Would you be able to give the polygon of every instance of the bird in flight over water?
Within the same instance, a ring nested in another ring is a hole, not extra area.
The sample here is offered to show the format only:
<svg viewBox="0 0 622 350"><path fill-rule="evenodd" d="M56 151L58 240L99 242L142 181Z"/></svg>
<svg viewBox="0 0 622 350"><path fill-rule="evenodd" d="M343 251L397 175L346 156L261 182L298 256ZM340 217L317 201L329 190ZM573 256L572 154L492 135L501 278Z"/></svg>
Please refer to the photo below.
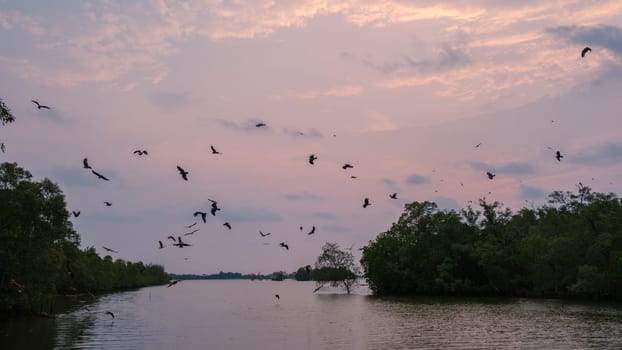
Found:
<svg viewBox="0 0 622 350"><path fill-rule="evenodd" d="M348 168L352 168L354 167L350 164L347 163L343 165L342 168L342 169L347 170Z"/></svg>
<svg viewBox="0 0 622 350"><path fill-rule="evenodd" d="M397 199L397 193L393 193L388 196L392 199Z"/></svg>
<svg viewBox="0 0 622 350"><path fill-rule="evenodd" d="M258 128L267 126L266 125L266 123L261 122L259 124L258 122L255 126Z"/></svg>
<svg viewBox="0 0 622 350"><path fill-rule="evenodd" d="M160 239L158 242L159 242L159 249L163 249L164 247L163 243Z"/></svg>
<svg viewBox="0 0 622 350"><path fill-rule="evenodd" d="M106 311L105 314L110 315L112 318L113 320L115 317L114 313L110 312L112 311Z"/></svg>
<svg viewBox="0 0 622 350"><path fill-rule="evenodd" d="M105 206L110 207L108 206L112 206L112 203L107 201L104 201Z"/></svg>
<svg viewBox="0 0 622 350"><path fill-rule="evenodd" d="M88 160L89 159L85 158L83 160L83 168L86 169L92 169L90 165L88 164Z"/></svg>
<svg viewBox="0 0 622 350"><path fill-rule="evenodd" d="M366 198L364 199L363 208L367 208L366 207L371 205L370 200L369 202L369 198Z"/></svg>
<svg viewBox="0 0 622 350"><path fill-rule="evenodd" d="M487 175L490 180L494 180L492 179L497 175L490 172L486 172Z"/></svg>
<svg viewBox="0 0 622 350"><path fill-rule="evenodd" d="M556 151L556 156L555 156L558 161L561 162L561 159L565 156L561 155L560 151Z"/></svg>
<svg viewBox="0 0 622 350"><path fill-rule="evenodd" d="M81 212L79 211L72 211L72 214L75 216L73 217L77 217L80 216Z"/></svg>
<svg viewBox="0 0 622 350"><path fill-rule="evenodd" d="M191 228L197 224L197 222L194 223L188 226L185 226L185 228Z"/></svg>
<svg viewBox="0 0 622 350"><path fill-rule="evenodd" d="M284 242L280 242L279 245L281 247L283 247L287 250L289 250L289 246Z"/></svg>
<svg viewBox="0 0 622 350"><path fill-rule="evenodd" d="M230 231L232 228L229 222L226 222L222 225L228 228Z"/></svg>
<svg viewBox="0 0 622 350"><path fill-rule="evenodd" d="M145 150L136 150L132 153L139 155L138 156L148 155L148 152Z"/></svg>
<svg viewBox="0 0 622 350"><path fill-rule="evenodd" d="M215 149L214 146L210 146L212 153L213 154L220 154L220 152Z"/></svg>
<svg viewBox="0 0 622 350"><path fill-rule="evenodd" d="M308 232L308 235L311 235L315 233L316 229L315 225L314 227L313 225L312 228L310 232Z"/></svg>
<svg viewBox="0 0 622 350"><path fill-rule="evenodd" d="M592 51L593 50L589 47L585 47L581 52L581 57L584 58L587 53Z"/></svg>
<svg viewBox="0 0 622 350"><path fill-rule="evenodd" d="M32 102L36 104L38 109L50 109L50 107L45 105L41 105L38 101L35 100L31 100Z"/></svg>

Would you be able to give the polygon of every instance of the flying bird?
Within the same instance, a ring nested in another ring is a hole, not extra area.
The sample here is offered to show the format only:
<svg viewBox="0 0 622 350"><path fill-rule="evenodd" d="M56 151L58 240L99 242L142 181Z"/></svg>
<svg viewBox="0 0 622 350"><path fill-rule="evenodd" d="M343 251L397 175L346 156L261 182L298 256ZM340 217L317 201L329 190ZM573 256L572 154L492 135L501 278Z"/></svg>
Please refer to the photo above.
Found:
<svg viewBox="0 0 622 350"><path fill-rule="evenodd" d="M261 237L265 237L271 234L270 232L265 234L260 230L259 232L261 236Z"/></svg>
<svg viewBox="0 0 622 350"><path fill-rule="evenodd" d="M323 286L324 285L322 285L318 286L315 290L314 288L313 293L315 293L320 290Z"/></svg>
<svg viewBox="0 0 622 350"><path fill-rule="evenodd" d="M159 249L163 249L164 247L163 243L160 239L158 242L159 242Z"/></svg>
<svg viewBox="0 0 622 350"><path fill-rule="evenodd" d="M32 102L36 104L38 109L50 109L50 107L45 105L41 105L38 101L35 100L31 100Z"/></svg>
<svg viewBox="0 0 622 350"><path fill-rule="evenodd" d="M213 154L220 154L220 152L215 149L214 146L210 146L212 153Z"/></svg>
<svg viewBox="0 0 622 350"><path fill-rule="evenodd" d="M177 168L182 178L186 181L188 181L188 177L187 176L189 173L179 166L177 166Z"/></svg>
<svg viewBox="0 0 622 350"><path fill-rule="evenodd" d="M482 143L481 142L476 145L475 146L474 148L479 148L480 147Z"/></svg>
<svg viewBox="0 0 622 350"><path fill-rule="evenodd" d="M172 280L167 286L167 288L171 287L171 286L175 285L180 281L178 280Z"/></svg>
<svg viewBox="0 0 622 350"><path fill-rule="evenodd" d="M222 209L218 207L218 203L215 201L208 198L208 200L212 203L211 205L211 209L210 211L213 216L215 216L217 211L221 210Z"/></svg>
<svg viewBox="0 0 622 350"><path fill-rule="evenodd" d="M309 157L308 162L312 165L314 165L314 161L318 159L314 154L311 154Z"/></svg>
<svg viewBox="0 0 622 350"><path fill-rule="evenodd" d="M114 320L115 316L114 313L110 311L106 311L105 314L110 315Z"/></svg>
<svg viewBox="0 0 622 350"><path fill-rule="evenodd" d="M200 230L198 229L196 229L192 231L184 234L184 236L191 235L192 235L198 231Z"/></svg>
<svg viewBox="0 0 622 350"><path fill-rule="evenodd" d="M497 175L490 172L486 172L487 175L490 180L494 180L492 179Z"/></svg>
<svg viewBox="0 0 622 350"><path fill-rule="evenodd" d="M75 216L73 217L77 217L80 216L81 212L79 211L72 211L72 214Z"/></svg>
<svg viewBox="0 0 622 350"><path fill-rule="evenodd" d="M191 246L193 245L183 242L180 236L178 236L177 243L172 244L180 248L183 248L185 246Z"/></svg>
<svg viewBox="0 0 622 350"><path fill-rule="evenodd" d="M353 176L355 175L351 176L352 179L356 179L357 177L358 176Z"/></svg>
<svg viewBox="0 0 622 350"><path fill-rule="evenodd" d="M278 299L280 300L280 298L279 294L275 294L274 296Z"/></svg>
<svg viewBox="0 0 622 350"><path fill-rule="evenodd" d="M205 212L196 211L193 215L195 217L199 216L200 215L204 223L206 223L206 219L207 213Z"/></svg>
<svg viewBox="0 0 622 350"><path fill-rule="evenodd" d="M230 231L232 228L231 226L230 223L226 222L222 225L228 228Z"/></svg>
<svg viewBox="0 0 622 350"><path fill-rule="evenodd" d="M102 248L109 252L116 253L117 253L119 252L115 250L107 247L106 246L102 246Z"/></svg>
<svg viewBox="0 0 622 350"><path fill-rule="evenodd" d="M301 226L299 228L301 232L303 230L303 226Z"/></svg>
<svg viewBox="0 0 622 350"><path fill-rule="evenodd" d="M287 250L289 250L289 246L284 242L280 242L279 245L281 247L283 247Z"/></svg>
<svg viewBox="0 0 622 350"><path fill-rule="evenodd" d="M264 127L266 126L266 124L262 122L258 123L255 125L257 128Z"/></svg>
<svg viewBox="0 0 622 350"><path fill-rule="evenodd" d="M103 175L99 173L92 169L91 170L94 175L95 175L100 179L107 181L109 181L109 179Z"/></svg>
<svg viewBox="0 0 622 350"><path fill-rule="evenodd" d="M92 169L90 165L88 164L88 160L89 159L85 158L83 160L83 168L86 169Z"/></svg>
<svg viewBox="0 0 622 350"><path fill-rule="evenodd" d="M4 143L2 143L4 142L0 143L0 151L2 151L2 153L5 153L6 147Z"/></svg>
<svg viewBox="0 0 622 350"><path fill-rule="evenodd" d="M145 150L136 150L132 153L139 155L138 156L148 155L148 152Z"/></svg>
<svg viewBox="0 0 622 350"><path fill-rule="evenodd" d="M555 156L558 161L561 162L561 159L565 156L561 155L560 151L556 151L556 156Z"/></svg>
<svg viewBox="0 0 622 350"><path fill-rule="evenodd" d="M392 199L397 199L397 193L393 193L388 196Z"/></svg>
<svg viewBox="0 0 622 350"><path fill-rule="evenodd" d="M184 227L187 228L191 228L197 224L197 222L193 223L192 225L186 226Z"/></svg>
<svg viewBox="0 0 622 350"><path fill-rule="evenodd" d="M308 232L308 235L311 235L315 233L316 229L315 225L314 227L313 225L312 228L310 232Z"/></svg>
<svg viewBox="0 0 622 350"><path fill-rule="evenodd" d="M593 50L589 47L585 47L581 52L581 57L584 58L587 53L592 51Z"/></svg>
<svg viewBox="0 0 622 350"><path fill-rule="evenodd" d="M170 235L166 238L169 239L170 239L174 242L176 242L176 240L174 236Z"/></svg>
<svg viewBox="0 0 622 350"><path fill-rule="evenodd" d="M112 206L112 203L107 201L104 201L105 206Z"/></svg>
<svg viewBox="0 0 622 350"><path fill-rule="evenodd" d="M371 205L370 200L369 202L369 198L366 198L364 199L363 208L367 208L366 207Z"/></svg>
<svg viewBox="0 0 622 350"><path fill-rule="evenodd" d="M342 168L342 169L347 170L348 168L352 168L354 167L350 164L347 163L343 165Z"/></svg>

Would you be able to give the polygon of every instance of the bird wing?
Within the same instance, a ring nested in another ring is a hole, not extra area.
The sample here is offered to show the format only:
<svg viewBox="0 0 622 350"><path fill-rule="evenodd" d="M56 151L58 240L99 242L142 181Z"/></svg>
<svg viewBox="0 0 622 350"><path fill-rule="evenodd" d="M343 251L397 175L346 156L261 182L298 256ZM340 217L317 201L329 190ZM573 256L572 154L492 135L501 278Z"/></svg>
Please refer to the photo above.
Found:
<svg viewBox="0 0 622 350"><path fill-rule="evenodd" d="M89 164L88 165L88 160L89 159L85 158L83 160L83 166L86 168L91 168Z"/></svg>
<svg viewBox="0 0 622 350"><path fill-rule="evenodd" d="M212 151L212 153L217 153L216 148L215 150L214 146L210 146L210 147Z"/></svg>
<svg viewBox="0 0 622 350"><path fill-rule="evenodd" d="M38 106L40 106L39 102L35 100L30 100Z"/></svg>

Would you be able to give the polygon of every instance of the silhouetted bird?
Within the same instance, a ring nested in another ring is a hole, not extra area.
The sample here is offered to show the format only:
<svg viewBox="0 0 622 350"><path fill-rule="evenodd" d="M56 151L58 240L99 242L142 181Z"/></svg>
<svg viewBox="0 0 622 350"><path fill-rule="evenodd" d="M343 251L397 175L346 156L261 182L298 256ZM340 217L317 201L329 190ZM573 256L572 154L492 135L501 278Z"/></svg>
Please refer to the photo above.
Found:
<svg viewBox="0 0 622 350"><path fill-rule="evenodd" d="M352 168L354 167L350 164L347 163L343 165L342 168L342 169L347 170L348 168Z"/></svg>
<svg viewBox="0 0 622 350"><path fill-rule="evenodd" d="M107 181L108 181L110 180L103 175L99 173L92 169L91 168L92 173L98 177L100 179Z"/></svg>
<svg viewBox="0 0 622 350"><path fill-rule="evenodd" d="M192 235L198 231L200 230L198 229L196 229L192 231L184 234L184 236L191 235Z"/></svg>
<svg viewBox="0 0 622 350"><path fill-rule="evenodd" d="M163 249L164 247L163 243L160 239L158 242L159 242L159 249Z"/></svg>
<svg viewBox="0 0 622 350"><path fill-rule="evenodd" d="M172 244L180 248L183 248L185 246L191 246L193 245L183 242L180 236L178 236L177 243Z"/></svg>
<svg viewBox="0 0 622 350"><path fill-rule="evenodd" d="M581 52L581 57L584 58L587 53L592 51L590 47L585 47Z"/></svg>
<svg viewBox="0 0 622 350"><path fill-rule="evenodd" d="M275 294L275 297L280 300L280 298L279 294Z"/></svg>
<svg viewBox="0 0 622 350"><path fill-rule="evenodd" d="M323 286L324 285L322 285L318 286L315 290L314 288L313 293L315 293L320 290Z"/></svg>
<svg viewBox="0 0 622 350"><path fill-rule="evenodd" d="M88 169L92 169L90 165L88 164L88 160L89 159L85 158L83 160L83 168Z"/></svg>
<svg viewBox="0 0 622 350"><path fill-rule="evenodd" d="M306 265L305 268L305 269L307 272L311 272L311 266L310 265Z"/></svg>
<svg viewBox="0 0 622 350"><path fill-rule="evenodd" d="M2 151L2 153L5 153L6 147L4 143L2 141L0 144L0 151Z"/></svg>
<svg viewBox="0 0 622 350"><path fill-rule="evenodd" d="M393 193L388 196L392 199L397 199L397 193Z"/></svg>
<svg viewBox="0 0 622 350"><path fill-rule="evenodd" d="M115 316L114 313L113 313L110 311L106 311L105 314L110 315L114 320Z"/></svg>
<svg viewBox="0 0 622 350"><path fill-rule="evenodd" d="M264 127L266 126L266 124L262 122L258 123L255 125L257 128Z"/></svg>
<svg viewBox="0 0 622 350"><path fill-rule="evenodd" d="M167 288L177 284L179 281L180 280L172 280L167 286Z"/></svg>
<svg viewBox="0 0 622 350"><path fill-rule="evenodd" d="M222 225L228 228L230 230L232 229L231 225L227 222L226 222Z"/></svg>
<svg viewBox="0 0 622 350"><path fill-rule="evenodd" d="M176 240L174 236L171 235L166 238L169 239L170 239L174 242L176 242Z"/></svg>
<svg viewBox="0 0 622 350"><path fill-rule="evenodd" d="M41 105L38 101L34 100L31 100L32 102L36 104L38 109L50 109L50 107L49 106Z"/></svg>
<svg viewBox="0 0 622 350"><path fill-rule="evenodd" d="M492 179L497 175L490 172L486 172L487 175L490 180L494 180Z"/></svg>
<svg viewBox="0 0 622 350"><path fill-rule="evenodd" d="M81 213L80 211L72 211L72 213L74 216L75 217L79 217Z"/></svg>
<svg viewBox="0 0 622 350"><path fill-rule="evenodd" d="M111 202L105 201L104 202L105 206L110 206L113 204Z"/></svg>
<svg viewBox="0 0 622 350"><path fill-rule="evenodd" d="M565 156L561 155L560 151L556 151L556 156L555 156L558 161L562 161L560 160Z"/></svg>
<svg viewBox="0 0 622 350"><path fill-rule="evenodd" d="M315 225L314 227L313 225L312 228L310 232L308 232L308 235L311 235L315 233L316 229Z"/></svg>
<svg viewBox="0 0 622 350"><path fill-rule="evenodd" d="M366 207L371 205L371 204L368 198L366 198L364 199L363 208L367 208Z"/></svg>
<svg viewBox="0 0 622 350"><path fill-rule="evenodd" d="M264 234L260 229L259 234L263 237L265 237L271 234L272 233L268 233Z"/></svg>
<svg viewBox="0 0 622 350"><path fill-rule="evenodd" d="M212 200L208 198L208 200L212 203L211 205L211 209L210 211L213 216L215 216L217 211L221 210L222 209L218 207L218 205L217 201Z"/></svg>
<svg viewBox="0 0 622 350"><path fill-rule="evenodd" d="M301 232L303 230L303 226L301 226L299 228Z"/></svg>
<svg viewBox="0 0 622 350"><path fill-rule="evenodd" d="M204 223L206 223L206 219L207 213L205 212L196 211L193 215L195 217L199 216L200 215Z"/></svg>
<svg viewBox="0 0 622 350"><path fill-rule="evenodd" d="M210 146L212 153L213 154L220 154L220 152L215 149L214 146Z"/></svg>
<svg viewBox="0 0 622 350"><path fill-rule="evenodd" d="M109 252L116 253L117 253L119 252L115 250L107 247L106 246L102 246L102 248Z"/></svg>
<svg viewBox="0 0 622 350"><path fill-rule="evenodd" d="M356 176L351 176L352 179L356 179L358 177Z"/></svg>
<svg viewBox="0 0 622 350"><path fill-rule="evenodd" d="M284 247L287 251L289 249L288 245L286 243L282 242L280 242L279 245L280 247Z"/></svg>
<svg viewBox="0 0 622 350"><path fill-rule="evenodd" d="M314 154L311 154L309 157L308 161L312 166L314 163L314 161L318 159Z"/></svg>
<svg viewBox="0 0 622 350"><path fill-rule="evenodd" d="M140 156L144 155L148 155L148 152L145 150L136 150L132 153L139 155Z"/></svg>
<svg viewBox="0 0 622 350"><path fill-rule="evenodd" d="M177 166L177 168L182 178L186 181L188 181L188 177L187 176L189 173L179 166Z"/></svg>
<svg viewBox="0 0 622 350"><path fill-rule="evenodd" d="M185 226L185 228L191 228L197 224L197 222L194 223L188 226Z"/></svg>
<svg viewBox="0 0 622 350"><path fill-rule="evenodd" d="M475 148L479 148L480 147L482 143L481 142L476 145L475 144Z"/></svg>

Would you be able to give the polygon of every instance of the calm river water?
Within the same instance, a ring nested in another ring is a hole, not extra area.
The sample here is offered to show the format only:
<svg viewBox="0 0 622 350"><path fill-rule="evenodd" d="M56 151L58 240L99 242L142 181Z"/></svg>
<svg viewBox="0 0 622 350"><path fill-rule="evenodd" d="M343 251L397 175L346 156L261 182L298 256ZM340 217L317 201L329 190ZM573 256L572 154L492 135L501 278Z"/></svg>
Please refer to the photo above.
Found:
<svg viewBox="0 0 622 350"><path fill-rule="evenodd" d="M53 319L21 318L0 321L0 349L255 349L479 349L622 349L622 305L533 299L484 299L440 298L382 299L369 296L369 291L359 287L353 296L328 292L313 294L314 284L310 282L234 281L183 281L170 288L163 286L101 296L96 300L78 300L65 312ZM113 311L115 318L111 318L105 311Z"/></svg>

